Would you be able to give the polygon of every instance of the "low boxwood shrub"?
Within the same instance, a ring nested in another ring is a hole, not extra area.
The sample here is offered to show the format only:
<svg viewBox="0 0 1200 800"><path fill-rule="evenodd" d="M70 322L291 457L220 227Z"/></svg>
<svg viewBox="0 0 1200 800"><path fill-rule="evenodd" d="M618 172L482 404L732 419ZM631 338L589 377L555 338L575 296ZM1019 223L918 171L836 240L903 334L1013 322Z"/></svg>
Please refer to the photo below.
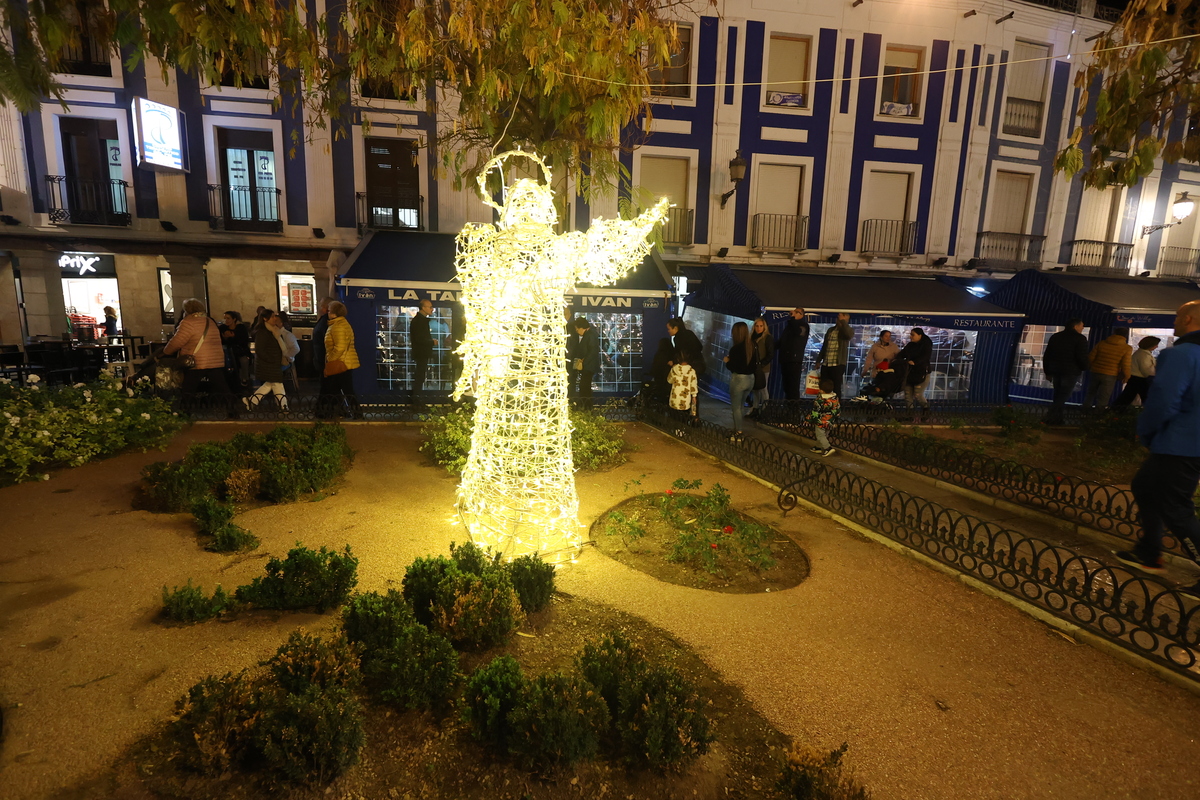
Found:
<svg viewBox="0 0 1200 800"><path fill-rule="evenodd" d="M517 661L510 656L499 656L474 672L467 681L462 700L464 720L470 725L473 737L502 754L507 754L513 731L510 716L517 705L521 703L527 688L527 681Z"/></svg>
<svg viewBox="0 0 1200 800"><path fill-rule="evenodd" d="M279 648L274 656L260 665L267 667L277 684L291 694L303 694L313 688L320 690L332 688L357 688L361 682L358 650L343 637L326 640L320 637L307 634L301 629L292 633L286 643Z"/></svg>
<svg viewBox="0 0 1200 800"><path fill-rule="evenodd" d="M428 556L415 559L406 569L402 584L402 596L410 605L418 621L427 625L433 625L433 610L438 598L438 588L446 577L457 573L457 567L450 559L443 556Z"/></svg>
<svg viewBox="0 0 1200 800"><path fill-rule="evenodd" d="M621 425L610 421L602 415L590 410L572 409L570 413L573 461L576 469L597 470L612 468L626 462L624 431ZM454 474L460 473L465 465L470 450L473 415L473 409L464 406L428 420L420 431L426 440L419 449L429 454L433 461Z"/></svg>
<svg viewBox="0 0 1200 800"><path fill-rule="evenodd" d="M236 512L235 506L231 503L222 502L211 496L206 496L194 502L191 508L202 534L213 537L206 547L210 551L223 553L254 549L259 543L257 538L248 531L232 523L232 519Z"/></svg>
<svg viewBox="0 0 1200 800"><path fill-rule="evenodd" d="M342 617L342 627L348 641L359 646L365 654L391 646L416 619L411 607L400 593L393 589L384 594L373 592L355 594L344 607Z"/></svg>
<svg viewBox="0 0 1200 800"><path fill-rule="evenodd" d="M451 557L426 557L417 559L407 568L403 584L403 597L410 603L418 621L444 634L457 646L469 648L487 647L505 641L524 621L522 604L514 589L509 567L488 556L474 544L467 543L462 545L451 544Z"/></svg>
<svg viewBox="0 0 1200 800"><path fill-rule="evenodd" d="M795 746L788 755L777 787L785 800L870 800L870 793L851 776L845 773L841 760L848 746L844 743L841 747L827 753L807 747Z"/></svg>
<svg viewBox="0 0 1200 800"><path fill-rule="evenodd" d="M357 583L357 561L348 544L341 554L324 547L316 552L299 544L288 553L286 559L271 558L265 567L266 575L253 580L251 584L238 587L235 593L236 600L263 608L280 609L297 609L313 607L320 613L344 603Z"/></svg>
<svg viewBox="0 0 1200 800"><path fill-rule="evenodd" d="M509 750L525 768L544 772L594 757L598 749L600 733L609 726L609 710L594 687L580 676L552 673L538 677L529 683L520 700L508 716L511 726Z"/></svg>
<svg viewBox="0 0 1200 800"><path fill-rule="evenodd" d="M187 768L209 775L220 775L239 765L246 756L250 741L250 733L258 717L259 683L245 670L237 674L227 673L221 677L209 676L192 686L176 705L176 717L169 729L178 751L178 761Z"/></svg>
<svg viewBox="0 0 1200 800"><path fill-rule="evenodd" d="M576 662L581 674L599 691L612 713L617 711L621 686L636 682L639 674L647 667L647 659L643 650L635 645L619 632L613 632L603 636L598 642L586 642Z"/></svg>
<svg viewBox="0 0 1200 800"><path fill-rule="evenodd" d="M310 427L280 426L266 433L238 433L228 442L209 442L192 445L182 461L171 463L161 462L149 465L143 471L142 494L148 508L159 511L188 511L195 502L209 496L243 502L257 498L279 503L292 501L326 487L346 470L353 455L345 440L345 431L341 426L317 423Z"/></svg>
<svg viewBox="0 0 1200 800"><path fill-rule="evenodd" d="M253 749L267 784L278 789L291 785L325 785L357 762L365 740L362 707L352 691L346 688L310 689L302 694L292 694L279 687L270 687L259 697L256 720L251 732Z"/></svg>
<svg viewBox="0 0 1200 800"><path fill-rule="evenodd" d="M508 566L511 581L525 613L530 614L541 610L547 606L555 590L555 566L541 560L538 554L517 557Z"/></svg>
<svg viewBox="0 0 1200 800"><path fill-rule="evenodd" d="M193 586L190 579L186 586L170 590L164 585L162 591L163 615L169 619L181 622L192 623L203 621L215 617L230 605L231 599L219 584L211 597L206 596L201 587Z"/></svg>

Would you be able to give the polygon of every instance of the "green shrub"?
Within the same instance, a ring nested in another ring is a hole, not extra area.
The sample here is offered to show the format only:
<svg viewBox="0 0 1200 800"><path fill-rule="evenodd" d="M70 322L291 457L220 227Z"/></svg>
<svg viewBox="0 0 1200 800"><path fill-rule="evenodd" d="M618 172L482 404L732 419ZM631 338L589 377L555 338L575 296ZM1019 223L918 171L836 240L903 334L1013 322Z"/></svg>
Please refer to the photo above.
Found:
<svg viewBox="0 0 1200 800"><path fill-rule="evenodd" d="M236 525L230 524L217 532L205 548L212 552L227 553L244 551L256 549L259 544L258 538L248 531Z"/></svg>
<svg viewBox="0 0 1200 800"><path fill-rule="evenodd" d="M527 689L527 682L517 661L509 656L499 656L479 669L467 681L463 696L463 718L471 727L473 736L502 754L507 753L513 730L510 718L514 708L520 703Z"/></svg>
<svg viewBox="0 0 1200 800"><path fill-rule="evenodd" d="M348 641L361 647L362 651L367 654L392 646L400 637L405 629L416 621L411 607L399 592L393 589L384 594L374 592L355 594L343 609L342 626Z"/></svg>
<svg viewBox="0 0 1200 800"><path fill-rule="evenodd" d="M458 570L466 574L481 576L490 567L497 563L497 559L490 556L475 544L470 542L459 545L453 542L450 544L451 558Z"/></svg>
<svg viewBox="0 0 1200 800"><path fill-rule="evenodd" d="M168 618L179 622L192 623L206 620L216 616L229 606L231 600L226 592L218 585L211 598L207 597L200 587L193 587L190 580L185 587L176 587L171 591L164 585L162 592L163 614Z"/></svg>
<svg viewBox="0 0 1200 800"><path fill-rule="evenodd" d="M528 614L540 611L548 605L555 590L555 566L541 560L537 553L516 558L507 566L513 587L519 599L523 611Z"/></svg>
<svg viewBox="0 0 1200 800"><path fill-rule="evenodd" d="M433 624L433 609L438 599L439 586L450 574L458 572L455 564L449 559L443 556L426 556L414 560L406 569L402 585L403 597L410 605L418 621L428 626Z"/></svg>
<svg viewBox="0 0 1200 800"><path fill-rule="evenodd" d="M634 680L622 684L619 688L618 711L612 716L625 757L634 763L659 769L674 768L707 752L707 746L713 739L708 718L703 711L704 704L696 689L675 670L660 666L651 666L636 675Z"/></svg>
<svg viewBox="0 0 1200 800"><path fill-rule="evenodd" d="M283 609L297 609L313 607L320 613L344 603L357 582L356 570L358 562L348 545L341 555L322 546L321 551L314 551L298 544L283 561L272 557L265 568L266 576L254 579L251 584L238 587L234 595L238 601L252 604L262 608Z"/></svg>
<svg viewBox="0 0 1200 800"><path fill-rule="evenodd" d="M461 682L458 654L449 640L440 634L429 630L419 623L413 621L402 629L391 645L380 650L363 653L363 670L369 687L384 701L406 709L437 709L449 706Z"/></svg>
<svg viewBox="0 0 1200 800"><path fill-rule="evenodd" d="M577 665L581 673L600 694L613 715L618 711L621 686L636 682L640 673L646 669L648 662L644 652L618 631L604 635L597 643L586 642L577 660Z"/></svg>
<svg viewBox="0 0 1200 800"><path fill-rule="evenodd" d="M613 467L626 462L624 434L622 426L593 411L572 408L570 415L574 465L576 469L599 470ZM420 431L425 440L420 449L429 454L433 461L454 474L460 473L466 463L471 444L473 409L464 406L428 420Z"/></svg>
<svg viewBox="0 0 1200 800"><path fill-rule="evenodd" d="M251 731L251 739L257 761L266 774L266 783L278 788L290 785L327 784L357 761L364 742L362 707L349 688L335 687L324 689L310 688L302 694L293 694L280 687L267 687L259 697L257 705L258 716Z"/></svg>
<svg viewBox="0 0 1200 800"><path fill-rule="evenodd" d="M211 551L223 553L254 549L259 543L257 538L244 529L232 523L232 519L236 512L235 505L223 502L212 496L204 496L192 504L191 510L197 521L202 534L213 537L211 542L205 548Z"/></svg>
<svg viewBox="0 0 1200 800"><path fill-rule="evenodd" d="M317 636L309 635L300 630L292 633L286 643L280 647L272 658L260 665L267 666L277 685L292 694L303 694L313 688L322 691L332 688L357 688L361 681L357 649L341 637L328 641Z"/></svg>
<svg viewBox="0 0 1200 800"><path fill-rule="evenodd" d="M635 519L619 511L612 511L608 515L605 525L604 532L609 535L614 535L620 538L627 547L629 542L643 538L646 534L645 528Z"/></svg>
<svg viewBox="0 0 1200 800"><path fill-rule="evenodd" d="M169 729L178 749L179 761L183 766L206 774L217 775L229 771L241 761L245 754L250 732L258 716L257 688L246 671L237 674L227 673L221 677L208 676L193 686L176 704L176 717Z"/></svg>
<svg viewBox="0 0 1200 800"><path fill-rule="evenodd" d="M553 673L540 676L529 683L519 702L509 714L512 729L509 743L510 751L528 769L546 771L593 757L598 749L600 732L609 726L609 712L603 700L592 685L578 676Z"/></svg>
<svg viewBox="0 0 1200 800"><path fill-rule="evenodd" d="M457 646L472 648L489 647L503 642L524 622L524 613L507 571L494 564L477 576L456 571L447 576L438 587L437 600L433 610L433 627L442 632Z"/></svg>
<svg viewBox="0 0 1200 800"><path fill-rule="evenodd" d="M1011 442L1036 443L1040 441L1041 436L1040 429L1041 423L1032 421L1030 417L1015 411L1011 405L997 407L993 411L992 422L1000 428L1001 435Z"/></svg>
<svg viewBox="0 0 1200 800"><path fill-rule="evenodd" d="M787 800L870 800L870 793L849 775L844 774L841 760L847 748L845 742L840 748L826 753L814 749L797 746L789 753L777 788Z"/></svg>

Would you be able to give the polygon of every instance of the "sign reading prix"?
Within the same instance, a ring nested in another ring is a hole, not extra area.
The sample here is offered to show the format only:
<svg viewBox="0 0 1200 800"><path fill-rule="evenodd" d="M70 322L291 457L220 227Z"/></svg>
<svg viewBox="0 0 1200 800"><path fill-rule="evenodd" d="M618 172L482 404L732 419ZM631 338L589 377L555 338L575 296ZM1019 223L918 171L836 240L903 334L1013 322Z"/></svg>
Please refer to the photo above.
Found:
<svg viewBox="0 0 1200 800"><path fill-rule="evenodd" d="M133 126L136 152L139 166L146 169L168 172L189 172L186 143L185 115L176 108L138 97L132 103Z"/></svg>
<svg viewBox="0 0 1200 800"><path fill-rule="evenodd" d="M115 258L112 254L103 254L63 252L57 262L64 277L116 277Z"/></svg>

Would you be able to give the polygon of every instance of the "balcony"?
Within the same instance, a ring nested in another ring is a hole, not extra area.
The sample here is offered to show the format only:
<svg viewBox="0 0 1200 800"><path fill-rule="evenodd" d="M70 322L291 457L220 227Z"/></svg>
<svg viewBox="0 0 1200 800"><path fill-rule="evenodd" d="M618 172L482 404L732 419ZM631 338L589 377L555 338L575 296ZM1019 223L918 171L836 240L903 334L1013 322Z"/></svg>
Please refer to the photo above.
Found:
<svg viewBox="0 0 1200 800"><path fill-rule="evenodd" d="M1123 276L1128 276L1133 245L1129 243L1122 243L1091 240L1076 240L1071 243L1071 258L1067 268L1068 272Z"/></svg>
<svg viewBox="0 0 1200 800"><path fill-rule="evenodd" d="M1160 252L1157 267L1157 274L1161 277L1175 277L1192 278L1200 276L1200 249L1177 247L1164 247Z"/></svg>
<svg viewBox="0 0 1200 800"><path fill-rule="evenodd" d="M284 229L279 212L281 190L269 187L230 186L209 184L210 214L210 227L214 230L279 233Z"/></svg>
<svg viewBox="0 0 1200 800"><path fill-rule="evenodd" d="M63 176L46 175L45 179L47 184L49 218L52 223L81 225L131 226L131 219L127 198L128 183L119 179L80 179Z"/></svg>
<svg viewBox="0 0 1200 800"><path fill-rule="evenodd" d="M753 230L750 249L761 252L777 252L791 254L807 250L808 216L774 214L756 214L753 218Z"/></svg>
<svg viewBox="0 0 1200 800"><path fill-rule="evenodd" d="M1006 101L1003 126L1003 134L1035 138L1039 137L1041 133L1044 103L1039 101L1010 97Z"/></svg>
<svg viewBox="0 0 1200 800"><path fill-rule="evenodd" d="M1080 0L1023 0L1027 3L1057 10L1072 14L1079 14L1080 6Z"/></svg>
<svg viewBox="0 0 1200 800"><path fill-rule="evenodd" d="M1119 21L1124 12L1123 8L1112 7L1097 3L1094 8L1093 15L1095 19L1114 23Z"/></svg>
<svg viewBox="0 0 1200 800"><path fill-rule="evenodd" d="M672 207L667 210L667 217L661 229L662 245L667 246L681 247L693 245L693 232L694 210L685 208Z"/></svg>
<svg viewBox="0 0 1200 800"><path fill-rule="evenodd" d="M978 232L976 256L981 267L1015 270L1041 267L1042 255L1046 236L1000 232Z"/></svg>
<svg viewBox="0 0 1200 800"><path fill-rule="evenodd" d="M875 219L867 219L862 222L859 254L870 256L888 256L901 257L911 255L915 252L915 246L917 231L917 223L903 220Z"/></svg>
<svg viewBox="0 0 1200 800"><path fill-rule="evenodd" d="M401 191L397 192L356 192L356 211L358 232L360 236L369 230L396 230L407 229L424 230L423 217L423 204L424 198L415 191Z"/></svg>
<svg viewBox="0 0 1200 800"><path fill-rule="evenodd" d="M74 13L68 12L77 28L78 43L64 45L60 52L59 72L67 74L84 75L98 77L112 77L112 68L110 58L112 49L90 34L89 30L94 22L91 18L95 12L91 10L84 10L88 24L80 24L80 17Z"/></svg>

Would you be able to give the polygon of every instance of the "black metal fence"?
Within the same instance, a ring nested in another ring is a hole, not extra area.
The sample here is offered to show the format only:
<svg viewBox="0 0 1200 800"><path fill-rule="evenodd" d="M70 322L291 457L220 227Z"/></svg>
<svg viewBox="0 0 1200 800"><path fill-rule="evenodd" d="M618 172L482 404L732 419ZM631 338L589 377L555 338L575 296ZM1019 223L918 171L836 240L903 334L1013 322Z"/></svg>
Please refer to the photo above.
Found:
<svg viewBox="0 0 1200 800"><path fill-rule="evenodd" d="M1200 680L1200 604L1157 580L951 509L864 477L750 437L730 442L729 431L704 421L697 427L682 428L661 410L646 411L643 420L665 431L672 431L684 441L782 488L777 502L785 512L797 506L799 497L892 539L925 556L1017 598L1196 682Z"/></svg>
<svg viewBox="0 0 1200 800"><path fill-rule="evenodd" d="M1076 240L1071 242L1071 258L1068 268L1068 272L1076 272L1118 275L1128 275L1133 245L1129 243L1110 242L1094 240Z"/></svg>
<svg viewBox="0 0 1200 800"><path fill-rule="evenodd" d="M862 221L861 238L859 252L864 255L903 256L911 255L915 252L917 231L917 223L903 220L879 219L867 219Z"/></svg>
<svg viewBox="0 0 1200 800"><path fill-rule="evenodd" d="M791 253L800 252L807 249L808 229L808 216L777 214L756 214L753 218L753 232L751 249L766 252L776 252Z"/></svg>
<svg viewBox="0 0 1200 800"><path fill-rule="evenodd" d="M46 175L49 220L56 223L125 226L132 224L127 199L128 182L120 179L82 179L64 176Z"/></svg>
<svg viewBox="0 0 1200 800"><path fill-rule="evenodd" d="M1041 266L1045 236L1025 234L985 231L978 234L976 254L981 266L1005 268L1015 270Z"/></svg>

